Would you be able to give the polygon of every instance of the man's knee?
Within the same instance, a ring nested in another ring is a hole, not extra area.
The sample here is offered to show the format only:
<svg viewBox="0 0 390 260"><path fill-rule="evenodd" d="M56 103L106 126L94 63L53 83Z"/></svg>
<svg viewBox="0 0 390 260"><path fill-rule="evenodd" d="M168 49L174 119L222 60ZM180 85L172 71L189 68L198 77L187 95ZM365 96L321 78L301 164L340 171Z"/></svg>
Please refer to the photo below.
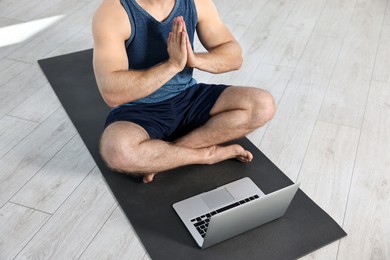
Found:
<svg viewBox="0 0 390 260"><path fill-rule="evenodd" d="M100 153L103 159L107 166L113 170L123 173L131 174L132 173L134 174L140 171L142 160L137 159L138 156L135 147L128 142L125 137L119 135L115 136L109 133L104 133L101 139L100 144Z"/></svg>
<svg viewBox="0 0 390 260"><path fill-rule="evenodd" d="M272 119L275 114L276 110L276 108L273 96L267 91L259 89L253 93L252 99L251 116L252 126L255 128L262 126Z"/></svg>

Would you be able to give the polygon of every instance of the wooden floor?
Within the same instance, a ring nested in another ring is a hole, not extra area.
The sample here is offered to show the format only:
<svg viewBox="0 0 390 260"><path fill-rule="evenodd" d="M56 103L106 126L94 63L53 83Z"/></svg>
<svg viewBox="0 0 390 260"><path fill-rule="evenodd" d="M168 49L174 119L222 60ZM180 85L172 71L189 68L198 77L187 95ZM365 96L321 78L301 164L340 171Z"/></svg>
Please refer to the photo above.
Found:
<svg viewBox="0 0 390 260"><path fill-rule="evenodd" d="M269 90L274 96L278 107L277 114L271 122L248 136L266 155L294 181L300 181L305 192L346 230L348 236L309 255L303 259L390 259L390 2L382 0L215 0L221 15L243 47L244 65L239 72L221 75L195 73L199 81L257 86ZM92 47L91 18L100 1L92 0L0 0L0 35L12 26L41 23L43 18L58 17L55 22L22 42L0 47L0 259L150 259L103 180L101 174L37 64L37 60ZM34 32L29 28L23 34ZM198 41L195 49L201 50ZM0 36L0 43L6 40Z"/></svg>

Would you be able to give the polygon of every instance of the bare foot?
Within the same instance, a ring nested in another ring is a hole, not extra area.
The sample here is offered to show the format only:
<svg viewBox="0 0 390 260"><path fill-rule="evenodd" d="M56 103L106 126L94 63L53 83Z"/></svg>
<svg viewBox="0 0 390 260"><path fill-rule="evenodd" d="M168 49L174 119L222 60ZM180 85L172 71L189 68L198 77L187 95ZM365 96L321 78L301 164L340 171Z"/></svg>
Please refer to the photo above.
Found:
<svg viewBox="0 0 390 260"><path fill-rule="evenodd" d="M233 144L235 145L221 146L214 146L207 148L209 151L208 159L206 160L208 164L212 164L217 163L221 161L234 158L242 162L248 163L249 162L253 159L253 155L238 144Z"/></svg>
<svg viewBox="0 0 390 260"><path fill-rule="evenodd" d="M143 178L143 182L145 183L149 183L152 182L155 175L156 174L146 174Z"/></svg>

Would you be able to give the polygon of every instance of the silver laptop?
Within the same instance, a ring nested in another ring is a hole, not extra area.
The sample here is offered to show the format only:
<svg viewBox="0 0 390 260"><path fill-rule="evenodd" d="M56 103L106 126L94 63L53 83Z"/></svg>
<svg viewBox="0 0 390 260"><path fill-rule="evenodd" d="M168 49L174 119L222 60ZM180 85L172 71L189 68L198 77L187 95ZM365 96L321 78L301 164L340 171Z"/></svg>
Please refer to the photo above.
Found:
<svg viewBox="0 0 390 260"><path fill-rule="evenodd" d="M294 184L269 194L265 195L250 178L246 177L204 193L195 196L173 204L173 207L199 246L203 249L271 221L283 216L299 187L299 183Z"/></svg>

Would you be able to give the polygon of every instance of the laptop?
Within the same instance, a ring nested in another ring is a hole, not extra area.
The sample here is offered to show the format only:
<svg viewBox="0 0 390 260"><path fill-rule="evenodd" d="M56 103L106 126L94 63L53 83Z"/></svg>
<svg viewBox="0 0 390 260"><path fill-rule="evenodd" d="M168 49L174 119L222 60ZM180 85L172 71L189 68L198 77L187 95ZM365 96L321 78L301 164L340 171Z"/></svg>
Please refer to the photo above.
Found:
<svg viewBox="0 0 390 260"><path fill-rule="evenodd" d="M192 197L173 204L174 209L195 240L199 247L203 249L211 246L283 216L286 211L299 187L299 183L291 185L266 195L257 186L250 178L246 177L206 192Z"/></svg>

